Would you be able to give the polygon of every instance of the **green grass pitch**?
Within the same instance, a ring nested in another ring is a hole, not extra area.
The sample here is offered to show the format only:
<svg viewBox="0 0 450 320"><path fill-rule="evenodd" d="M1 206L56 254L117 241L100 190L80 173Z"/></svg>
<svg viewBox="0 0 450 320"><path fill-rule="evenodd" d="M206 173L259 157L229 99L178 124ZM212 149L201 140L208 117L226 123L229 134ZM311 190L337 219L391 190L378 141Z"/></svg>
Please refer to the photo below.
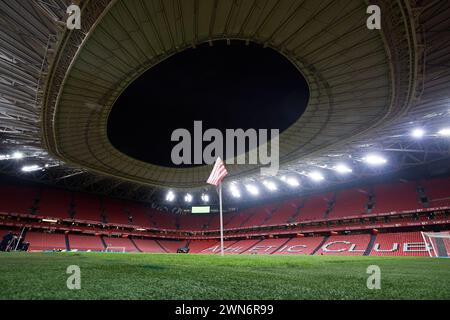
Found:
<svg viewBox="0 0 450 320"><path fill-rule="evenodd" d="M0 253L0 299L450 299L450 259L436 259L424 257L352 257L330 256L284 256L230 255L223 257L215 255L135 254L111 253ZM66 270L69 265L78 265L81 270L81 290L68 290L66 285L67 277ZM366 272L368 265L378 265L381 270L381 290L369 290L366 285L369 276Z"/></svg>

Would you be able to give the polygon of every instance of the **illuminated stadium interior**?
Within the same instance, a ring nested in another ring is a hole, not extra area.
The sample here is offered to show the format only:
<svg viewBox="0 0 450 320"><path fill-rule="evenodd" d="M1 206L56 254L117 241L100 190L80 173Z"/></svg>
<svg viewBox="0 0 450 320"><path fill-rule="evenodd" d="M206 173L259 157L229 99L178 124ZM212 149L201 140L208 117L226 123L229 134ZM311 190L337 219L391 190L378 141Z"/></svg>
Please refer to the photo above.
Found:
<svg viewBox="0 0 450 320"><path fill-rule="evenodd" d="M193 254L218 254L220 250L219 197L217 188L206 182L214 166L208 163L175 164L170 154L176 143L170 139L175 129L184 128L194 135L194 121L203 121L203 130L216 128L222 133L229 129L279 129L279 169L276 175L261 174L262 164L225 163L228 173L222 183L225 254L344 256L387 256L450 257L450 1L369 0L383 11L380 31L367 28L367 1L298 0L237 1L65 0L0 1L0 238L12 231L20 236L20 244L27 243L26 251L176 253L182 248ZM74 3L81 7L81 30L66 28L67 6ZM206 207L206 213L193 213L193 207Z"/></svg>

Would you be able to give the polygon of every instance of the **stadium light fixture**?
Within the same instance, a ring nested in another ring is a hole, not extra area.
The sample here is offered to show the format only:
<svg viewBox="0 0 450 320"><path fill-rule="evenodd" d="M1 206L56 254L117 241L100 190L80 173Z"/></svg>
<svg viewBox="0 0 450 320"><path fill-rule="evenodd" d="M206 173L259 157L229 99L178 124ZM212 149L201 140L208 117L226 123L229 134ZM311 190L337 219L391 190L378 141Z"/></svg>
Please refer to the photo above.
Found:
<svg viewBox="0 0 450 320"><path fill-rule="evenodd" d="M24 155L22 152L14 152L12 155L12 159L14 159L18 160L23 159Z"/></svg>
<svg viewBox="0 0 450 320"><path fill-rule="evenodd" d="M450 128L444 128L442 129L437 133L441 136L446 137L450 137Z"/></svg>
<svg viewBox="0 0 450 320"><path fill-rule="evenodd" d="M425 134L426 133L424 129L420 128L418 128L414 129L411 133L411 136L416 139L418 139L422 138Z"/></svg>
<svg viewBox="0 0 450 320"><path fill-rule="evenodd" d="M32 172L41 170L42 168L37 165L31 165L27 166L23 166L21 170L24 172Z"/></svg>
<svg viewBox="0 0 450 320"><path fill-rule="evenodd" d="M264 186L270 191L276 191L277 189L277 187L275 183L271 181L266 180L264 181L263 182Z"/></svg>
<svg viewBox="0 0 450 320"><path fill-rule="evenodd" d="M208 203L210 199L208 194L203 193L201 197L202 201L206 203Z"/></svg>
<svg viewBox="0 0 450 320"><path fill-rule="evenodd" d="M363 158L363 159L367 164L377 166L382 165L387 163L387 160L383 157L379 155L375 154L370 154Z"/></svg>
<svg viewBox="0 0 450 320"><path fill-rule="evenodd" d="M255 185L251 184L247 185L246 184L246 188L248 192L254 196L257 196L259 194L259 190L258 189Z"/></svg>
<svg viewBox="0 0 450 320"><path fill-rule="evenodd" d="M314 181L317 182L323 181L325 179L321 172L317 171L313 171L308 174L308 177Z"/></svg>
<svg viewBox="0 0 450 320"><path fill-rule="evenodd" d="M337 164L334 168L334 170L341 174L345 174L352 173L353 171L350 167L344 164Z"/></svg>
<svg viewBox="0 0 450 320"><path fill-rule="evenodd" d="M175 195L173 191L169 191L166 196L166 201L173 202L175 199Z"/></svg>
<svg viewBox="0 0 450 320"><path fill-rule="evenodd" d="M234 198L240 198L241 196L240 192L237 186L234 183L230 185L229 190Z"/></svg>
<svg viewBox="0 0 450 320"><path fill-rule="evenodd" d="M280 179L281 180L287 184L292 187L298 187L300 185L300 181L299 183L298 179L291 177L282 176Z"/></svg>
<svg viewBox="0 0 450 320"><path fill-rule="evenodd" d="M186 194L184 198L185 202L190 203L192 202L193 198L193 196L192 195L188 193L189 194Z"/></svg>

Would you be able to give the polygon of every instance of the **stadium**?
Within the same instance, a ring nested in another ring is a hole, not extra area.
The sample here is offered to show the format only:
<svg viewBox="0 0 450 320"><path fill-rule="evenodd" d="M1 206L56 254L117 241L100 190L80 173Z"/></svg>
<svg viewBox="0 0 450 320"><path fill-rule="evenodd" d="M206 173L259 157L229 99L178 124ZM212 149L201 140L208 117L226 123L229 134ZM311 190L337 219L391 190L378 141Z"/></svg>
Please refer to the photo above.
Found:
<svg viewBox="0 0 450 320"><path fill-rule="evenodd" d="M1 0L0 5L0 246L0 300L54 299L189 300L259 300L450 299L450 59L450 1L441 0Z"/></svg>

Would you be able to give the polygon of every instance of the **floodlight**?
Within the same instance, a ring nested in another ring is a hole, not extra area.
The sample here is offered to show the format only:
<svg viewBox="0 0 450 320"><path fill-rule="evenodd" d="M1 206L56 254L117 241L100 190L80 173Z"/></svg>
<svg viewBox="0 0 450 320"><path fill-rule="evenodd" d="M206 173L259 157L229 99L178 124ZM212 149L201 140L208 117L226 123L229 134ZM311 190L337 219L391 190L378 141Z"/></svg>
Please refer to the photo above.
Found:
<svg viewBox="0 0 450 320"><path fill-rule="evenodd" d="M277 189L277 187L275 183L271 181L266 180L264 181L263 182L263 183L268 190L271 191L276 191Z"/></svg>
<svg viewBox="0 0 450 320"><path fill-rule="evenodd" d="M363 158L364 161L370 165L376 165L374 166L382 165L387 163L387 160L381 156L376 154L370 154Z"/></svg>
<svg viewBox="0 0 450 320"><path fill-rule="evenodd" d="M255 196L259 194L259 190L258 189L255 185L251 184L247 185L246 184L246 188L249 193Z"/></svg>
<svg viewBox="0 0 450 320"><path fill-rule="evenodd" d="M450 137L450 128L445 128L441 129L438 133L440 135L446 137Z"/></svg>
<svg viewBox="0 0 450 320"><path fill-rule="evenodd" d="M201 198L203 202L209 202L209 195L207 194L202 194Z"/></svg>
<svg viewBox="0 0 450 320"><path fill-rule="evenodd" d="M234 198L240 198L241 196L240 192L238 188L235 184L231 184L229 188L229 189L231 193Z"/></svg>
<svg viewBox="0 0 450 320"><path fill-rule="evenodd" d="M25 155L21 152L15 152L12 154L12 158L15 159L19 160L23 158L24 156Z"/></svg>
<svg viewBox="0 0 450 320"><path fill-rule="evenodd" d="M189 202L188 203L192 202L193 198L191 194L187 193L189 194L186 194L184 198L185 202Z"/></svg>
<svg viewBox="0 0 450 320"><path fill-rule="evenodd" d="M313 171L308 174L309 178L310 178L314 181L319 182L324 180L325 179L323 175L318 171Z"/></svg>
<svg viewBox="0 0 450 320"><path fill-rule="evenodd" d="M421 128L417 128L415 129L411 132L411 136L414 138L418 139L422 138L425 134L425 130Z"/></svg>
<svg viewBox="0 0 450 320"><path fill-rule="evenodd" d="M21 170L24 172L31 172L41 170L42 168L37 165L31 165L27 166L23 166Z"/></svg>
<svg viewBox="0 0 450 320"><path fill-rule="evenodd" d="M167 201L171 202L175 200L175 193L174 195L173 191L169 191L166 196L166 201Z"/></svg>
<svg viewBox="0 0 450 320"><path fill-rule="evenodd" d="M353 172L353 170L351 168L344 164L337 164L334 168L334 170L338 172L338 173L345 174Z"/></svg>

